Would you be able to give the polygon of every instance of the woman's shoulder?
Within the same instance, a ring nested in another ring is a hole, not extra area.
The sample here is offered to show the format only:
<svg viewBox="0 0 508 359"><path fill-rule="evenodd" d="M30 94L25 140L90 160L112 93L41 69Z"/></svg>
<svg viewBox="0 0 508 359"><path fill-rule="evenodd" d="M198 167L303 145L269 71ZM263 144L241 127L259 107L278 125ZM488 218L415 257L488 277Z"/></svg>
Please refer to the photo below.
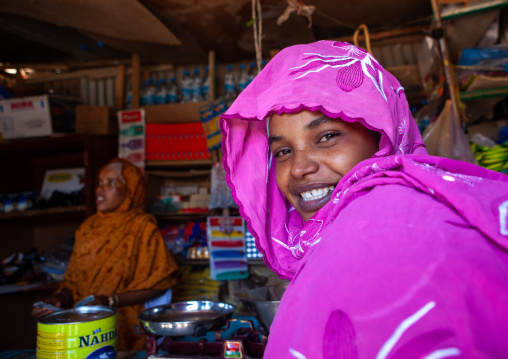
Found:
<svg viewBox="0 0 508 359"><path fill-rule="evenodd" d="M367 191L360 193L349 202L340 213L335 220L346 226L354 226L359 223L369 223L369 226L375 226L377 231L399 231L406 230L413 233L416 228L425 229L425 232L438 231L450 223L456 223L464 226L468 226L465 220L451 207L446 203L429 194L412 187L405 186L400 184L385 184L387 185L376 186Z"/></svg>
<svg viewBox="0 0 508 359"><path fill-rule="evenodd" d="M147 226L157 226L157 221L155 217L151 214L143 211L139 211L134 213L133 212L133 216L132 221L134 221L138 224L143 224Z"/></svg>

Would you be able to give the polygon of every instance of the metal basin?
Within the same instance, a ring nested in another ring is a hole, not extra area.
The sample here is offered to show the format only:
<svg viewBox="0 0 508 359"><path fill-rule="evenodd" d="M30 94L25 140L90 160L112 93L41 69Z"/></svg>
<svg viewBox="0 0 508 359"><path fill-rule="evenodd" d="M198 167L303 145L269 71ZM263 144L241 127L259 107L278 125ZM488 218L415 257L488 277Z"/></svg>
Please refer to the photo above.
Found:
<svg viewBox="0 0 508 359"><path fill-rule="evenodd" d="M254 314L266 332L266 334L269 334L269 329L272 323L280 303L280 300L290 282L252 289L237 293L235 295L247 309Z"/></svg>
<svg viewBox="0 0 508 359"><path fill-rule="evenodd" d="M228 303L205 301L188 301L174 303L167 305L150 308L143 311L138 314L138 318L144 330L149 333L168 336L181 336L190 335L201 336L209 330L217 329L224 325L231 316L236 307Z"/></svg>

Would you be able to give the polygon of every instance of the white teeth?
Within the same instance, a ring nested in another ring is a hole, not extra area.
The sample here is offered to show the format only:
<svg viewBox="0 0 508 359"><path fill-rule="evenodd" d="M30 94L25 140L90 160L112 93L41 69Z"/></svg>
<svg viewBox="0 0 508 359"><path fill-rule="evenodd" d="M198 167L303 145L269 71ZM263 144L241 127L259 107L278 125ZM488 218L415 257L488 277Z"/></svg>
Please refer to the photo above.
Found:
<svg viewBox="0 0 508 359"><path fill-rule="evenodd" d="M321 188L319 189L315 189L308 191L300 193L301 197L306 201L316 200L321 198L325 196L330 192L332 192L334 188L334 186L330 186L328 187Z"/></svg>

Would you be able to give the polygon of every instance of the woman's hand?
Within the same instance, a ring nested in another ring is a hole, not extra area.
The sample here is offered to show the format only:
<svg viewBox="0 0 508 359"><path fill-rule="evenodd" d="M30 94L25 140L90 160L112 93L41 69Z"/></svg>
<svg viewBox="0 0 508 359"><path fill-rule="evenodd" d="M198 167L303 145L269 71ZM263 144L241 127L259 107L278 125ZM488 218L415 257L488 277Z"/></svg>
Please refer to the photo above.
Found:
<svg viewBox="0 0 508 359"><path fill-rule="evenodd" d="M67 300L67 298L64 293L60 292L50 296L42 301L46 303L54 306L58 308L63 308ZM54 312L54 310L47 308L39 306L34 306L33 310L32 311L32 315L37 318L38 318L44 315Z"/></svg>
<svg viewBox="0 0 508 359"><path fill-rule="evenodd" d="M50 309L38 306L34 306L32 311L32 315L37 319L47 314L53 313L54 311Z"/></svg>
<svg viewBox="0 0 508 359"><path fill-rule="evenodd" d="M108 296L104 295L94 295L94 300L91 301L85 304L87 306L91 306L95 305L102 306L109 306Z"/></svg>

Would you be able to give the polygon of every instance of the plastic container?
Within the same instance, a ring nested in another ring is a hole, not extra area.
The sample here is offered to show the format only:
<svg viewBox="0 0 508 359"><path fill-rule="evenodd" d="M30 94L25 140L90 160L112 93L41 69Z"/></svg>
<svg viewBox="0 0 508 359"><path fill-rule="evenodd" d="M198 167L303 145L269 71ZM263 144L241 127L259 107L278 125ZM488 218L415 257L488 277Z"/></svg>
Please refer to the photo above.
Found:
<svg viewBox="0 0 508 359"><path fill-rule="evenodd" d="M192 95L191 102L199 102L203 101L202 90L202 80L198 68L195 68L193 72L192 81L192 88L191 86L192 91Z"/></svg>
<svg viewBox="0 0 508 359"><path fill-rule="evenodd" d="M243 64L241 64L239 68L240 68L239 72L238 83L238 92L240 93L246 88L249 83L249 74L247 69L245 65Z"/></svg>
<svg viewBox="0 0 508 359"><path fill-rule="evenodd" d="M181 103L186 103L191 102L192 98L192 89L193 83L192 78L188 70L184 70L182 79L181 92Z"/></svg>
<svg viewBox="0 0 508 359"><path fill-rule="evenodd" d="M236 89L235 78L232 65L227 65L226 73L225 74L224 78L225 94L225 98L226 106L229 107L236 98L237 94Z"/></svg>
<svg viewBox="0 0 508 359"><path fill-rule="evenodd" d="M174 77L173 76L170 80L169 87L168 85L167 99L167 103L172 104L177 103L179 102L178 93L178 86Z"/></svg>
<svg viewBox="0 0 508 359"><path fill-rule="evenodd" d="M248 83L250 84L257 74L256 62L251 62L250 65L248 76Z"/></svg>
<svg viewBox="0 0 508 359"><path fill-rule="evenodd" d="M145 85L143 90L142 99L142 105L145 106L150 106L155 104L155 87L153 78L148 79L150 80L145 81Z"/></svg>
<svg viewBox="0 0 508 359"><path fill-rule="evenodd" d="M156 97L155 101L158 105L162 104L166 104L167 102L168 87L164 78L161 78L158 83L158 85L156 88Z"/></svg>

